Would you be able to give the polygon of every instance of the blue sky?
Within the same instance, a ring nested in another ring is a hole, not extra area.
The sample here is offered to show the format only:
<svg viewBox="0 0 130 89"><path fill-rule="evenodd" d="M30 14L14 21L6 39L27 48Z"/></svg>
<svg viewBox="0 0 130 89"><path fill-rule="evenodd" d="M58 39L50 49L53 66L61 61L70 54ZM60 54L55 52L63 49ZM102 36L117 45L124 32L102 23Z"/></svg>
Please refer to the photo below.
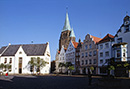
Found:
<svg viewBox="0 0 130 89"><path fill-rule="evenodd" d="M126 12L127 10L129 16L130 14L130 0L0 0L0 47L9 45L8 44L8 43L15 44L31 44L32 39L35 45L36 44L50 42L50 47L52 60L56 59L55 58L56 51L58 47L60 35L61 32L64 24L66 12L66 7L68 7L68 10L71 27L73 27L76 37L77 42L80 37L82 41L85 39L85 35L88 33L94 36L96 36L102 38L108 33L115 35L116 32L120 27L123 22L123 18L126 16Z"/></svg>

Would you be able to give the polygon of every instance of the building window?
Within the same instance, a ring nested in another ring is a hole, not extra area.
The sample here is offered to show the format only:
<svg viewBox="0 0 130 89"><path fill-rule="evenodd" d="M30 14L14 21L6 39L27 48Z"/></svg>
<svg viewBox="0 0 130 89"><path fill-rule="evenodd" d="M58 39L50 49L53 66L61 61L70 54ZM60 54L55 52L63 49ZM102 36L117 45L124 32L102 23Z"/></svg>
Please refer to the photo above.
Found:
<svg viewBox="0 0 130 89"><path fill-rule="evenodd" d="M82 65L84 65L84 60L82 60Z"/></svg>
<svg viewBox="0 0 130 89"><path fill-rule="evenodd" d="M79 53L76 53L76 56L79 56Z"/></svg>
<svg viewBox="0 0 130 89"><path fill-rule="evenodd" d="M87 58L88 55L87 51L85 54L87 55L85 55Z"/></svg>
<svg viewBox="0 0 130 89"><path fill-rule="evenodd" d="M116 53L117 57L121 57L121 55L120 50L117 50L117 55Z"/></svg>
<svg viewBox="0 0 130 89"><path fill-rule="evenodd" d="M10 63L9 61L10 65L12 62L12 58L10 58Z"/></svg>
<svg viewBox="0 0 130 89"><path fill-rule="evenodd" d="M105 48L109 48L109 44L107 42L105 45Z"/></svg>
<svg viewBox="0 0 130 89"><path fill-rule="evenodd" d="M88 63L88 60L85 60L87 66Z"/></svg>
<svg viewBox="0 0 130 89"><path fill-rule="evenodd" d="M107 51L106 53L105 51L105 56L108 57L109 55L109 51Z"/></svg>
<svg viewBox="0 0 130 89"><path fill-rule="evenodd" d="M92 56L92 52L89 52L89 56L91 57Z"/></svg>
<svg viewBox="0 0 130 89"><path fill-rule="evenodd" d="M82 53L82 59L84 57L84 53Z"/></svg>
<svg viewBox="0 0 130 89"><path fill-rule="evenodd" d="M19 52L19 54L22 54L22 52Z"/></svg>
<svg viewBox="0 0 130 89"><path fill-rule="evenodd" d="M89 49L93 48L92 47L91 43L90 45L89 43Z"/></svg>
<svg viewBox="0 0 130 89"><path fill-rule="evenodd" d="M104 63L103 62L102 58L100 61L100 64Z"/></svg>
<svg viewBox="0 0 130 89"><path fill-rule="evenodd" d="M125 56L126 54L125 55L126 52L125 48L123 51L123 57L127 57Z"/></svg>
<svg viewBox="0 0 130 89"><path fill-rule="evenodd" d="M64 56L63 59L64 61Z"/></svg>
<svg viewBox="0 0 130 89"><path fill-rule="evenodd" d="M90 64L92 64L92 60L90 58L89 63Z"/></svg>
<svg viewBox="0 0 130 89"><path fill-rule="evenodd" d="M7 63L7 59L6 57L4 63Z"/></svg>
<svg viewBox="0 0 130 89"><path fill-rule="evenodd" d="M103 45L100 45L100 49L103 49Z"/></svg>
<svg viewBox="0 0 130 89"><path fill-rule="evenodd" d="M100 55L100 57L103 57L103 52L101 52Z"/></svg>
<svg viewBox="0 0 130 89"><path fill-rule="evenodd" d="M109 59L105 59L105 63L107 63Z"/></svg>
<svg viewBox="0 0 130 89"><path fill-rule="evenodd" d="M94 51L93 52L93 56L96 56L97 52L96 50Z"/></svg>
<svg viewBox="0 0 130 89"><path fill-rule="evenodd" d="M122 38L118 38L117 41L117 43L122 43Z"/></svg>
<svg viewBox="0 0 130 89"><path fill-rule="evenodd" d="M86 51L88 47L86 46L88 45L85 45L85 49Z"/></svg>
<svg viewBox="0 0 130 89"><path fill-rule="evenodd" d="M128 32L129 30L129 25L126 25L125 28L125 32Z"/></svg>
<svg viewBox="0 0 130 89"><path fill-rule="evenodd" d="M97 62L95 58L93 61L93 64L97 64L95 63Z"/></svg>

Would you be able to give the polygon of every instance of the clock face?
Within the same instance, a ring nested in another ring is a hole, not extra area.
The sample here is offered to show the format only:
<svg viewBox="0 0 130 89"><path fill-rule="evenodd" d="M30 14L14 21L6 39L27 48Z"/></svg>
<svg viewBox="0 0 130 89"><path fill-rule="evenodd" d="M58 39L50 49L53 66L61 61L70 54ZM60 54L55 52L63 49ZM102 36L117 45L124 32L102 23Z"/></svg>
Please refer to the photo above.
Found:
<svg viewBox="0 0 130 89"><path fill-rule="evenodd" d="M125 24L128 25L129 23L129 21L126 21Z"/></svg>

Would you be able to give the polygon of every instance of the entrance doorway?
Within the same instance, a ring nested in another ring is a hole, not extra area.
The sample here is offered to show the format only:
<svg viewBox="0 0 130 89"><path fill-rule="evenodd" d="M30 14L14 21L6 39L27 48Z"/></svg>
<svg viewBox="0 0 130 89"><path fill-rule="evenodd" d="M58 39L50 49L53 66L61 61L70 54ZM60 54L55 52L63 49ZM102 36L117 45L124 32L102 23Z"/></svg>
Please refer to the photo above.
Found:
<svg viewBox="0 0 130 89"><path fill-rule="evenodd" d="M23 73L22 72L22 57L20 57L19 60L19 74Z"/></svg>

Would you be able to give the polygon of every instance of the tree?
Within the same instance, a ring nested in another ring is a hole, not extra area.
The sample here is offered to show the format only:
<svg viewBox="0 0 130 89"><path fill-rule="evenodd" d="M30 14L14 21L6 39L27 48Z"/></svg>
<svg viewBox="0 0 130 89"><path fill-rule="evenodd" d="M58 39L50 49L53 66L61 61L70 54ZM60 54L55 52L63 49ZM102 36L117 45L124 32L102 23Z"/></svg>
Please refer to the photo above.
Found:
<svg viewBox="0 0 130 89"><path fill-rule="evenodd" d="M36 57L32 57L30 61L29 60L28 64L30 67L30 71L31 73L34 72L34 68L35 68L37 73L40 74L41 69L45 66L48 62L45 61L39 57L35 58Z"/></svg>
<svg viewBox="0 0 130 89"><path fill-rule="evenodd" d="M63 63L59 63L59 65L57 66L61 67L61 74L62 72L62 67L65 67L65 64Z"/></svg>
<svg viewBox="0 0 130 89"><path fill-rule="evenodd" d="M1 68L3 72L4 65L2 62L0 65L0 70Z"/></svg>
<svg viewBox="0 0 130 89"><path fill-rule="evenodd" d="M4 65L4 72L8 71L7 70L7 65Z"/></svg>
<svg viewBox="0 0 130 89"><path fill-rule="evenodd" d="M37 73L40 73L41 70L48 62L45 61L39 57L37 57L37 61L36 66Z"/></svg>
<svg viewBox="0 0 130 89"><path fill-rule="evenodd" d="M115 67L112 65L110 65L108 69L109 71L109 75L112 75L114 78L114 73Z"/></svg>
<svg viewBox="0 0 130 89"><path fill-rule="evenodd" d="M34 58L32 57L30 61L29 60L28 64L30 68L30 72L33 73L34 73L34 67L36 64L34 62Z"/></svg>
<svg viewBox="0 0 130 89"><path fill-rule="evenodd" d="M11 71L12 66L9 64L5 65L7 66L7 69L10 73Z"/></svg>
<svg viewBox="0 0 130 89"><path fill-rule="evenodd" d="M73 70L74 70L74 66L69 66L68 68L70 72L71 75Z"/></svg>
<svg viewBox="0 0 130 89"><path fill-rule="evenodd" d="M66 62L65 67L69 68L67 67L72 66L72 63L70 62Z"/></svg>

